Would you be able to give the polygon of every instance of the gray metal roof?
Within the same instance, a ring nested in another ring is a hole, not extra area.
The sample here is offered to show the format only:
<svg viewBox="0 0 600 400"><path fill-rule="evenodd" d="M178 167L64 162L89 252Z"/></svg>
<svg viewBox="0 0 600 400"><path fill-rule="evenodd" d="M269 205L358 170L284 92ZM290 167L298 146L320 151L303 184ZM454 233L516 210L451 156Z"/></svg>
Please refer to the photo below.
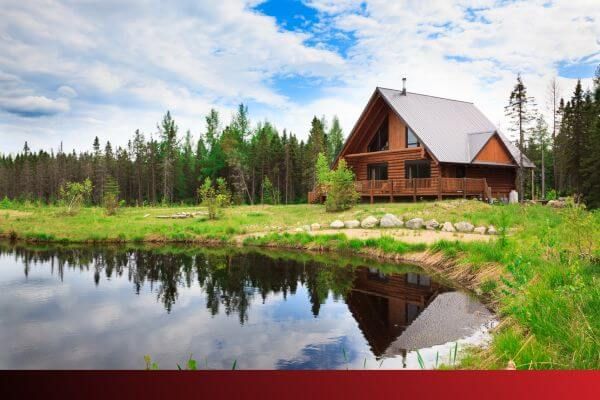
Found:
<svg viewBox="0 0 600 400"><path fill-rule="evenodd" d="M408 92L404 96L401 91L378 87L377 90L394 111L398 114L415 133L422 143L439 162L466 163L471 163L476 155L492 136L497 132L517 163L519 159L519 151L505 136L498 132L496 127L472 103ZM535 167L525 156L524 161L524 167Z"/></svg>

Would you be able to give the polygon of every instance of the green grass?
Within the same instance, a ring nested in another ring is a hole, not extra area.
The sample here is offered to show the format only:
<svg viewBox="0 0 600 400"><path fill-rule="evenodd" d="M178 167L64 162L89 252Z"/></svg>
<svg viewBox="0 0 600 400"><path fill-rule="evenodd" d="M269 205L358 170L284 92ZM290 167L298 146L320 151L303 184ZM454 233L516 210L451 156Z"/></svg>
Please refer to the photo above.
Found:
<svg viewBox="0 0 600 400"><path fill-rule="evenodd" d="M494 305L503 321L489 348L465 353L462 366L474 368L504 368L509 360L513 360L518 368L600 368L600 217L600 213L571 208L559 210L537 205L492 206L476 201L444 201L436 202L360 205L345 212L327 213L318 205L260 206L241 206L225 209L220 220L211 221L200 218L175 220L154 218L161 214L198 210L198 207L150 208L124 208L115 216L107 217L101 208L83 208L77 216L64 216L58 208L49 206L17 205L5 202L1 205L0 232L3 236L38 242L113 242L118 243L214 241L220 243L229 243L239 235L261 232L263 236L246 238L243 244L250 245L333 251L349 255L359 253L393 255L426 250L444 255L456 263L456 268L465 270L478 291ZM501 232L497 239L490 242L439 241L431 245L403 243L385 235L376 239L347 238L342 232L331 235L312 235L305 233L284 233L284 231L316 222L326 226L334 220L360 219L370 215L380 216L389 212L400 216L405 220L416 217L454 222L466 220L476 225L495 225Z"/></svg>

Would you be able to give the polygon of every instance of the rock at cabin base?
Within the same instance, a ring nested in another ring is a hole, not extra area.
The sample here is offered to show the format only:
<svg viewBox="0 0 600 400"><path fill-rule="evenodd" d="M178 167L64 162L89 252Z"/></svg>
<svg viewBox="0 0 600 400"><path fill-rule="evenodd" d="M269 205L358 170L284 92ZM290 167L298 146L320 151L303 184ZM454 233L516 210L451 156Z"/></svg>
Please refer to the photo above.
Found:
<svg viewBox="0 0 600 400"><path fill-rule="evenodd" d="M468 232L472 232L474 228L474 227L471 223L464 221L462 221L455 224L454 225L454 226L458 232L464 232L462 233Z"/></svg>
<svg viewBox="0 0 600 400"><path fill-rule="evenodd" d="M311 227L308 225L303 225L301 228L302 230L307 232L311 231Z"/></svg>
<svg viewBox="0 0 600 400"><path fill-rule="evenodd" d="M360 225L363 228L371 228L376 227L379 221L376 218L372 216L369 216L364 219L363 220Z"/></svg>
<svg viewBox="0 0 600 400"><path fill-rule="evenodd" d="M482 226L477 226L479 227L474 228L473 232L478 234L482 234L482 235L486 233L486 227Z"/></svg>
<svg viewBox="0 0 600 400"><path fill-rule="evenodd" d="M394 215L388 213L383 216L380 221L380 227L384 228L388 228L401 227L403 226L403 221L402 221Z"/></svg>
<svg viewBox="0 0 600 400"><path fill-rule="evenodd" d="M490 235L496 235L497 233L497 232L496 228L492 225L490 225L487 230L487 233Z"/></svg>
<svg viewBox="0 0 600 400"><path fill-rule="evenodd" d="M405 227L411 229L421 229L423 226L424 222L422 218L414 218L406 222Z"/></svg>
<svg viewBox="0 0 600 400"><path fill-rule="evenodd" d="M425 226L427 230L436 230L441 225L434 219L432 219L425 222Z"/></svg>
<svg viewBox="0 0 600 400"><path fill-rule="evenodd" d="M321 227L321 225L317 223L314 223L310 225L310 229L313 230L319 230Z"/></svg>
<svg viewBox="0 0 600 400"><path fill-rule="evenodd" d="M344 222L343 222L340 220L335 220L330 224L330 228L336 229L340 229L344 228Z"/></svg>
<svg viewBox="0 0 600 400"><path fill-rule="evenodd" d="M352 229L357 228L360 226L360 222L357 220L350 220L344 222L344 226L349 229Z"/></svg>
<svg viewBox="0 0 600 400"><path fill-rule="evenodd" d="M456 230L451 222L445 222L442 226L441 231L446 232L455 232Z"/></svg>

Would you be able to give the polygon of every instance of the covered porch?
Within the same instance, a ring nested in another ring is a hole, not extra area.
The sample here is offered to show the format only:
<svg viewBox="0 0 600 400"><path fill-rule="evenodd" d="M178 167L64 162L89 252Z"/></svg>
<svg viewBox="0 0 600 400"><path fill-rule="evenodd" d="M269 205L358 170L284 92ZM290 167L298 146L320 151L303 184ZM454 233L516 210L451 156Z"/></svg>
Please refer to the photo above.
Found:
<svg viewBox="0 0 600 400"><path fill-rule="evenodd" d="M355 182L355 187L357 191L363 199L368 198L372 204L377 198L387 198L391 203L394 199L407 198L411 198L414 202L419 197L436 197L441 200L444 196L461 197L465 198L470 197L479 197L486 200L491 199L491 188L488 186L485 178L460 178L438 177L433 178L390 179L382 180L359 180ZM327 192L326 188L317 188L307 194L309 203L321 202L327 197Z"/></svg>

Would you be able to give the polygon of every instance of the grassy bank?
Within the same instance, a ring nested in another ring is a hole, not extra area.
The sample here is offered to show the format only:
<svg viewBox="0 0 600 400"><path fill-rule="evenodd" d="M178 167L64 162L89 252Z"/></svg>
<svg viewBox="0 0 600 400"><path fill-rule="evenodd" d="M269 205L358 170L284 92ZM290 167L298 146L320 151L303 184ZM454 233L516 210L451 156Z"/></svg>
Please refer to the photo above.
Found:
<svg viewBox="0 0 600 400"><path fill-rule="evenodd" d="M575 208L557 210L537 205L521 206L490 206L476 201L432 203L362 205L343 213L327 213L318 205L266 206L241 206L226 209L219 220L187 219L157 219L157 215L194 210L198 208L126 208L115 216L107 217L100 208L85 208L76 216L65 216L55 207L22 207L0 210L0 232L3 236L42 241L111 241L154 242L215 240L227 242L243 236L245 244L315 249L354 253L361 252L390 257L427 250L430 256L444 259L447 274L460 273L463 279L469 279L474 290L490 299L502 317L502 322L489 349L473 352L462 362L466 367L483 368L504 368L510 359L520 368L600 368L600 229L600 212L592 213ZM489 242L439 241L431 245L400 242L386 236L375 239L349 239L343 234L315 236L304 233L289 234L284 231L315 222L325 225L336 219L360 219L368 215L382 216L387 211L407 219L417 217L455 222L466 220L476 224L510 228L509 233ZM248 234L261 232L260 238Z"/></svg>

